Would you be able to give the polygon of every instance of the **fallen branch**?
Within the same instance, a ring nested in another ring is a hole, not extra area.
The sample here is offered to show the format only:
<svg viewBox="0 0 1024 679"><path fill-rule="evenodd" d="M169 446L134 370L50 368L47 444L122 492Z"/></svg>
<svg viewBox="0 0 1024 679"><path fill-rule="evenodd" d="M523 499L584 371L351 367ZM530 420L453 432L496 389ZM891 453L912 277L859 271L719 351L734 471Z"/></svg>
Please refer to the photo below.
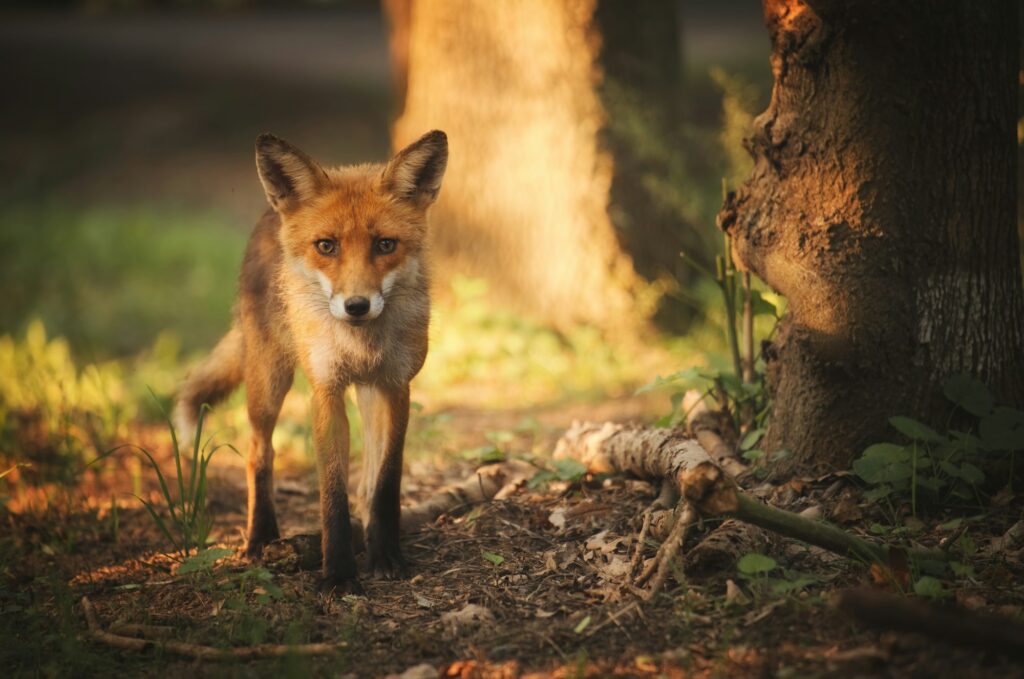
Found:
<svg viewBox="0 0 1024 679"><path fill-rule="evenodd" d="M554 456L573 458L586 465L592 473L626 473L648 480L673 479L678 486L684 503L703 517L731 517L860 561L889 564L890 547L863 540L823 521L807 518L767 505L740 491L732 477L713 461L710 455L697 441L687 438L677 431L614 424L574 423L558 442ZM906 552L910 559L920 561L946 561L946 555L939 550L913 549ZM671 559L675 553L659 552L658 559ZM686 508L681 506L677 513L681 517Z"/></svg>
<svg viewBox="0 0 1024 679"><path fill-rule="evenodd" d="M934 605L874 589L860 588L840 592L835 603L840 610L865 623L877 627L921 634L942 641L962 646L969 646L998 652L1019 658L1024 658L1024 624L1008 618L981 614L960 608Z"/></svg>
<svg viewBox="0 0 1024 679"><path fill-rule="evenodd" d="M422 502L414 506L402 509L400 523L402 532L411 532L447 513L476 504L489 501L499 496L504 489L513 487L532 477L538 469L528 463L518 460L511 460L502 463L483 466L476 470L473 475L460 483L442 487Z"/></svg>
<svg viewBox="0 0 1024 679"><path fill-rule="evenodd" d="M705 575L732 568L743 555L753 552L761 552L770 541L772 534L756 526L729 518L713 529L695 546L686 554L683 566L687 575Z"/></svg>
<svg viewBox="0 0 1024 679"><path fill-rule="evenodd" d="M687 413L687 424L699 444L706 450L713 461L734 477L738 479L749 472L748 466L741 461L735 449L727 444L716 431L715 416L705 402L703 394L695 390L688 390L684 396L682 404L683 411Z"/></svg>
<svg viewBox="0 0 1024 679"><path fill-rule="evenodd" d="M347 644L343 642L335 644L323 643L289 645L267 644L246 647L218 648L171 640L156 640L126 636L102 630L99 624L91 603L87 597L83 597L81 603L87 624L87 636L93 640L115 648L134 651L149 651L159 648L164 651L195 659L213 661L234 661L281 657L292 655L306 656L317 655L331 655L344 649Z"/></svg>
<svg viewBox="0 0 1024 679"><path fill-rule="evenodd" d="M511 460L502 463L487 465L478 468L473 475L461 482L440 488L423 501L413 506L402 508L400 526L403 534L414 532L442 515L501 497L534 475L537 468L521 460ZM281 570L317 570L321 563L321 543L319 531L294 535L271 542L264 550L263 560ZM364 550L364 528L360 519L355 514L351 517L353 550L357 555Z"/></svg>

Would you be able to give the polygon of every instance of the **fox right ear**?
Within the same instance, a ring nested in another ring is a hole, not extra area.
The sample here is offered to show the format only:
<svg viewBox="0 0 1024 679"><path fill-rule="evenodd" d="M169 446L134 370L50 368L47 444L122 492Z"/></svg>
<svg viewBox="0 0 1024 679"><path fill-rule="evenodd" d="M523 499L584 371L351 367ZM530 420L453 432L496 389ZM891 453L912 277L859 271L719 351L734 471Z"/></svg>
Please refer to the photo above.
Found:
<svg viewBox="0 0 1024 679"><path fill-rule="evenodd" d="M327 182L327 175L318 163L304 153L283 140L273 135L265 133L259 136L256 141L256 161L258 173L269 203L274 210L280 213L292 210L318 193Z"/></svg>
<svg viewBox="0 0 1024 679"><path fill-rule="evenodd" d="M448 144L446 134L438 129L426 134L396 154L383 170L382 179L385 188L400 199L408 201L425 208L434 202L437 198L448 161Z"/></svg>

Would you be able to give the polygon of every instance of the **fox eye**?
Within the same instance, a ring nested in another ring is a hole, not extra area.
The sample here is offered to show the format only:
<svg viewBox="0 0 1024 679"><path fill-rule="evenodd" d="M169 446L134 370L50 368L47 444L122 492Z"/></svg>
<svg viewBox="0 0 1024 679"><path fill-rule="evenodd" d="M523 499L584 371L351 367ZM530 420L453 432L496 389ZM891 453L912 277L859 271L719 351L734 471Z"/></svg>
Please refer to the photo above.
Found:
<svg viewBox="0 0 1024 679"><path fill-rule="evenodd" d="M377 240L376 245L376 251L380 254L389 254L395 251L397 240L385 238Z"/></svg>
<svg viewBox="0 0 1024 679"><path fill-rule="evenodd" d="M326 256L334 256L338 250L338 245L336 241L329 239L321 239L314 242L314 245L319 254Z"/></svg>

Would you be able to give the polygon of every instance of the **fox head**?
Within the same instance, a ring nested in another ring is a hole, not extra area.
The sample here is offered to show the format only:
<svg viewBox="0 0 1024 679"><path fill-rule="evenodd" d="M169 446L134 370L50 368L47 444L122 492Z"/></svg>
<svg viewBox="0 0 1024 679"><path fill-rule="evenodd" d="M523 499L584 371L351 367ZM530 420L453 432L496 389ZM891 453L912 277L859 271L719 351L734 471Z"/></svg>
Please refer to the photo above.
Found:
<svg viewBox="0 0 1024 679"><path fill-rule="evenodd" d="M390 297L419 280L421 255L426 245L426 211L438 196L448 157L446 133L434 130L396 154L388 163L327 169L290 144L270 134L262 134L256 141L256 166L269 203L281 218L281 243L289 270L305 279L315 289L321 291L331 315L356 326L380 317Z"/></svg>

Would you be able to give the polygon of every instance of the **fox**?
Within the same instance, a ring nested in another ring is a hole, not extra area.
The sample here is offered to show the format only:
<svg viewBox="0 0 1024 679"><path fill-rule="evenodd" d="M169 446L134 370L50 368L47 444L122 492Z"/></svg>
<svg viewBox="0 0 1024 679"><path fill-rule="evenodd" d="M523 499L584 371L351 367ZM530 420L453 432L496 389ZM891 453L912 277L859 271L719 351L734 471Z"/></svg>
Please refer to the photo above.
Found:
<svg viewBox="0 0 1024 679"><path fill-rule="evenodd" d="M322 539L321 592L361 593L352 544L348 490L350 437L343 393L353 384L364 433L364 468L356 500L365 522L369 572L386 579L408 577L408 568L399 544L400 501L404 446L410 406L410 382L419 373L427 357L430 313L430 270L428 252L428 211L438 197L448 160L448 142L445 132L434 129L383 163L327 168L281 138L265 133L255 139L256 167L269 207L251 233L242 264L232 326L207 357L187 375L177 394L174 417L178 431L192 432L202 404L215 405L244 383L251 434L247 460L247 516L245 556L259 559L266 545L280 536L273 500L273 430L298 366L311 384L312 437L318 464Z"/></svg>

